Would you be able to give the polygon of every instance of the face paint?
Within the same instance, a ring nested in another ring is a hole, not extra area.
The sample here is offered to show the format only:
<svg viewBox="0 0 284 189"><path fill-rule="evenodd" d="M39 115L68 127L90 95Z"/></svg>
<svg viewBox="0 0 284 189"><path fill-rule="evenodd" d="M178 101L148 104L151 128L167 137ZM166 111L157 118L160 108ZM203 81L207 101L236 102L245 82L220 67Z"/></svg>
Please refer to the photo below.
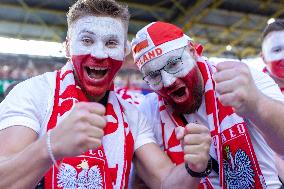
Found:
<svg viewBox="0 0 284 189"><path fill-rule="evenodd" d="M92 55L73 55L72 60L75 72L75 75L77 79L78 84L87 95L92 97L96 99L101 98L103 97L106 91L110 89L112 82L113 79L118 71L122 65L122 61L115 60L110 58L102 59L95 59L97 58L90 56Z"/></svg>
<svg viewBox="0 0 284 189"><path fill-rule="evenodd" d="M284 31L276 31L269 33L265 38L262 45L262 49L263 57L267 66L268 71L269 71L273 78L274 77L280 79L284 79Z"/></svg>
<svg viewBox="0 0 284 189"><path fill-rule="evenodd" d="M164 55L153 60L149 62L148 62L144 65L143 66L141 70L142 74L145 76L158 70L160 70L161 80L162 81L157 83L159 84L154 85L150 85L151 88L156 91L161 89L164 85L166 87L174 83L177 77L182 77L186 76L191 69L195 66L195 61L192 56L188 53L187 52L187 48L183 47L184 48L177 49L165 54ZM167 65L174 60L179 59L177 58L181 58L181 64L182 62L181 69L176 73L167 73L165 67Z"/></svg>
<svg viewBox="0 0 284 189"><path fill-rule="evenodd" d="M270 72L274 75L273 76L279 79L284 79L284 59L280 59L282 60L278 60L270 62L269 67Z"/></svg>
<svg viewBox="0 0 284 189"><path fill-rule="evenodd" d="M120 69L124 58L125 37L126 31L121 21L117 19L106 17L87 16L79 19L71 25L69 33L69 49L74 69L77 82L82 89L87 95L99 100L110 87L117 71Z"/></svg>
<svg viewBox="0 0 284 189"><path fill-rule="evenodd" d="M193 113L199 108L202 101L202 82L199 71L197 67L194 67L186 76L179 78L177 78L175 82L171 85L167 87L164 87L158 91L156 92L160 95L177 111L181 113Z"/></svg>
<svg viewBox="0 0 284 189"><path fill-rule="evenodd" d="M197 110L201 104L202 96L202 80L198 68L196 67L196 63L192 56L186 51L183 55L182 59L183 67L179 73L173 74L166 73L164 70L161 71L162 75L161 83L157 86L151 86L152 89L160 95L177 111L184 113L191 113ZM142 69L142 72L144 75L152 71L152 72L157 70L166 65L168 60L174 57L180 56L181 49L172 51L144 65Z"/></svg>

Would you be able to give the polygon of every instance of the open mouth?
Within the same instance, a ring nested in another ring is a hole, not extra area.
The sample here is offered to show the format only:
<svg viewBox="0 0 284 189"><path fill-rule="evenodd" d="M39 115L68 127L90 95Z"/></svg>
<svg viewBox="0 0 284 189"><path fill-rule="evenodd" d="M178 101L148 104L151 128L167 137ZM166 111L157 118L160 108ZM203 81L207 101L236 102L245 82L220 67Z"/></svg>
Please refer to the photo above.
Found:
<svg viewBox="0 0 284 189"><path fill-rule="evenodd" d="M184 87L182 87L174 91L169 95L173 97L179 97L177 98L184 96L186 93L186 88Z"/></svg>
<svg viewBox="0 0 284 189"><path fill-rule="evenodd" d="M284 64L280 64L279 67L283 69L284 68Z"/></svg>
<svg viewBox="0 0 284 189"><path fill-rule="evenodd" d="M109 69L107 68L91 67L85 67L86 70L89 77L89 78L94 79L100 79L104 77L107 73Z"/></svg>

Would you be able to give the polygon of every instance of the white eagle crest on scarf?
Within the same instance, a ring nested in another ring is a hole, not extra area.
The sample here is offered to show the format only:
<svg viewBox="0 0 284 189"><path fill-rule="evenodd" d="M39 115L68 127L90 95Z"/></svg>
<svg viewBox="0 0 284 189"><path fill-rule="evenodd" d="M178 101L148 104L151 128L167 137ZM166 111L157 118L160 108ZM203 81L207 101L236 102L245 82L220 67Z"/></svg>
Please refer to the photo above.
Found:
<svg viewBox="0 0 284 189"><path fill-rule="evenodd" d="M81 164L77 165L77 168L82 168L82 171L78 173L78 179L77 177L77 173L76 169L72 166L68 164L62 163L60 167L59 172L57 176L58 182L58 187L65 189L102 189L103 187L103 179L101 173L100 175L100 170L98 166L97 165L93 166L89 169L88 161L84 160L83 160Z"/></svg>
<svg viewBox="0 0 284 189"><path fill-rule="evenodd" d="M225 173L225 178L227 186L228 189L250 189L253 185L254 181L255 182L253 177L255 176L252 169L251 162L248 156L243 150L239 149L238 149L233 158L231 151L230 151L229 146L225 147L226 154L228 161L224 158L223 162Z"/></svg>

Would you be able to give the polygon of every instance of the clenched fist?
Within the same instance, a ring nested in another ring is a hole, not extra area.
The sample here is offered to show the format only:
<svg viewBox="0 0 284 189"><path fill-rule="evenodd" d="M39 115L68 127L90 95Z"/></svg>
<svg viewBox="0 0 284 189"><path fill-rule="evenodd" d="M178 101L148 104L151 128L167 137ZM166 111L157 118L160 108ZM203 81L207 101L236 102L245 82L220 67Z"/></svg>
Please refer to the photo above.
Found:
<svg viewBox="0 0 284 189"><path fill-rule="evenodd" d="M184 152L184 157L185 163L188 163L188 166L192 171L197 172L204 172L207 167L208 161L210 157L209 154L211 143L211 137L209 129L205 126L200 124L190 123L183 128L184 127L177 127L176 129L176 133L177 139L182 141L183 148Z"/></svg>
<svg viewBox="0 0 284 189"><path fill-rule="evenodd" d="M217 71L213 77L216 83L216 91L220 94L219 99L221 103L225 106L232 106L235 112L241 116L243 116L250 112L254 111L257 105L260 94L261 95L255 84L249 69L247 65L241 62L226 61L228 62L222 62L216 65Z"/></svg>
<svg viewBox="0 0 284 189"><path fill-rule="evenodd" d="M52 130L51 139L51 145L53 153L56 159L61 159L65 157L70 157L79 155L91 149L95 149L101 145L102 137L105 135L103 130L105 127L107 122L104 116L106 110L104 106L98 103L94 102L78 102L75 106L71 112L57 127Z"/></svg>

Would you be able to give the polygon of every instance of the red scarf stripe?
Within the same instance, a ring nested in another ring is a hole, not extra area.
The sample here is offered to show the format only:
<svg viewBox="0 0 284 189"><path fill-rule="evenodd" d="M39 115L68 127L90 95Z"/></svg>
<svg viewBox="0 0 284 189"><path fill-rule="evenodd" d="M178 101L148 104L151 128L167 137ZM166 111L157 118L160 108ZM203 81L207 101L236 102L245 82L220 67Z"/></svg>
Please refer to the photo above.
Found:
<svg viewBox="0 0 284 189"><path fill-rule="evenodd" d="M219 171L220 187L223 188L235 187L230 185L230 181L231 177L224 179L225 174L230 174L229 170L227 170L227 167L232 165L227 163L233 161L234 156L241 152L246 155L251 160L250 165L254 175L251 187L258 188L267 188L257 160L250 138L248 131L243 120L239 116L236 120L236 115L231 107L224 107L219 101L216 96L215 89L215 84L212 78L212 72L215 68L205 61L199 61L197 64L204 81L205 91L205 106L208 119L208 122L216 151L215 151L219 165ZM179 120L172 114L173 110L169 107L166 108L167 114L164 113L160 113L161 119L162 135L163 143L165 148L170 144L173 146L177 144L172 136L165 133L168 129L170 133L174 131L174 128L180 124ZM181 159L174 155L174 152L171 152L168 146L167 153L173 162L177 162ZM163 110L164 103L161 97L159 97L159 108L161 112L166 110ZM214 188L207 177L206 187L209 188ZM201 183L200 188L204 187L204 183ZM226 170L223 164L226 161ZM221 128L222 124L228 124ZM241 125L242 129L237 128ZM236 132L235 134L229 134L233 132ZM224 122L225 118L229 118ZM237 133L238 129L241 133ZM165 117L168 114L169 118Z"/></svg>
<svg viewBox="0 0 284 189"><path fill-rule="evenodd" d="M124 158L122 166L122 175L120 172L120 177L121 179L119 184L116 183L118 171L118 163L113 169L108 166L107 158L105 154L103 146L97 149L88 151L80 156L69 158L64 158L62 161L62 165L59 170L54 166L52 166L45 176L45 188L56 189L63 188L57 184L59 184L58 179L58 175L60 175L60 171L65 168L66 165L72 166L79 171L78 165L84 165L79 161L87 160L87 165L90 164L90 171L92 167L93 169L99 171L102 178L102 183L104 188L108 189L112 189L114 185L118 185L120 189L121 188L128 188L128 179L130 171L131 163L134 147L134 140L132 134L129 130L127 122L123 114L123 109L122 105L112 90L109 95L109 100L108 105L112 103L117 103L120 111L116 113L113 108L111 109L107 108L106 115L116 117L120 114L122 122L123 130L123 154ZM74 104L80 101L88 101L88 100L80 88L81 87L76 86L75 83L72 69L72 65L68 62L61 70L57 71L56 78L56 82L54 98L54 103L52 113L49 121L47 126L47 130L54 128L58 124L58 120L63 114L68 112L72 108ZM64 91L62 92L59 90L66 84ZM107 127L112 124L113 125L114 123L108 121ZM124 128L128 128L128 133L126 137L126 129ZM78 187L78 181L73 187ZM73 77L65 77L70 74ZM61 104L59 104L59 99L63 99L61 100ZM81 173L83 173L83 166L82 168ZM87 182L92 182L91 179ZM117 128L116 125L112 127ZM116 159L113 156L112 159ZM77 179L78 174L75 179ZM86 176L90 174L88 173Z"/></svg>

